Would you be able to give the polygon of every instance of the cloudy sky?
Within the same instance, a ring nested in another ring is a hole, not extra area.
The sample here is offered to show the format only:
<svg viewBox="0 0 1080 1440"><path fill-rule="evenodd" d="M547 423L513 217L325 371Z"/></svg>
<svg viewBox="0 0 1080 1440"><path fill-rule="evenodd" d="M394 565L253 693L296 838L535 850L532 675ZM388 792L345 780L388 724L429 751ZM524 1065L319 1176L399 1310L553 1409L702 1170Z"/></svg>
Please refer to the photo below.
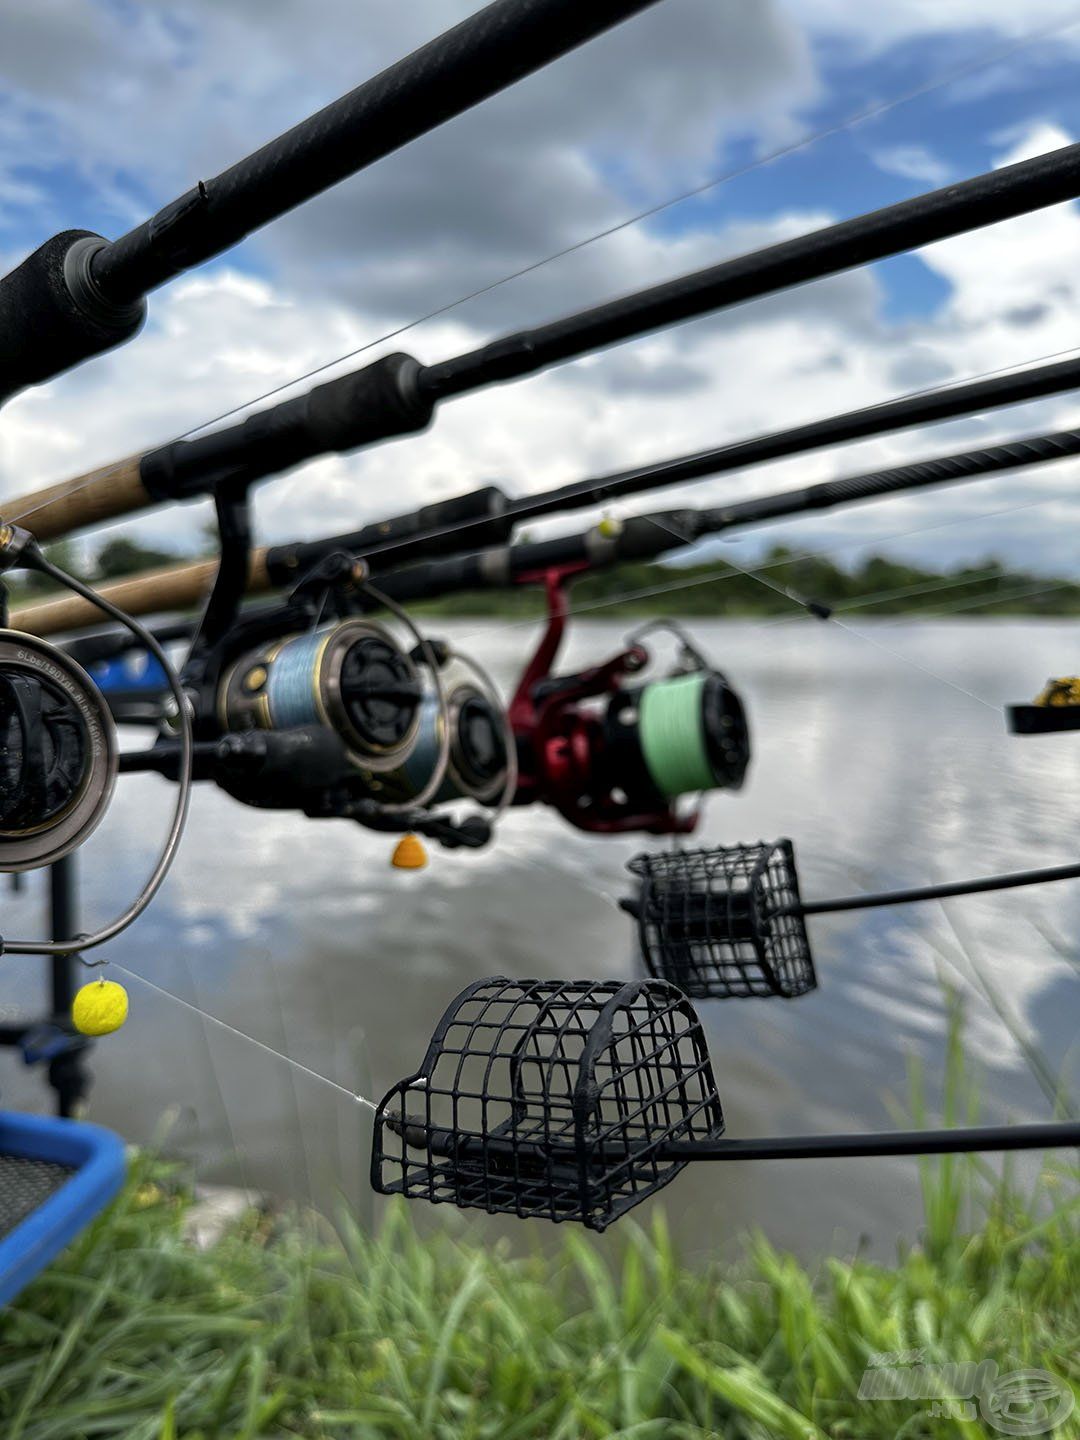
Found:
<svg viewBox="0 0 1080 1440"><path fill-rule="evenodd" d="M335 189L151 298L149 325L129 347L10 403L0 422L0 496L11 496L165 441L286 381L716 176L724 182L455 308L364 357L405 346L425 363L564 312L1074 140L1080 133L1080 9L1053 0L889 0L665 0L652 10ZM929 385L1080 347L1080 213L1070 204L616 348L559 370L445 405L428 433L354 456L328 458L261 487L256 504L259 536L271 540L330 532L494 480L518 494L767 430ZM0 17L0 262L5 270L54 231L77 225L112 236L477 7L458 0L38 0ZM998 555L1036 569L1077 572L1078 463L765 529L724 552L748 557L777 540L850 558L870 548L939 563ZM1080 403L1068 397L723 477L634 507L742 496L1080 421ZM129 523L136 534L180 548L194 546L204 514L191 507Z"/></svg>

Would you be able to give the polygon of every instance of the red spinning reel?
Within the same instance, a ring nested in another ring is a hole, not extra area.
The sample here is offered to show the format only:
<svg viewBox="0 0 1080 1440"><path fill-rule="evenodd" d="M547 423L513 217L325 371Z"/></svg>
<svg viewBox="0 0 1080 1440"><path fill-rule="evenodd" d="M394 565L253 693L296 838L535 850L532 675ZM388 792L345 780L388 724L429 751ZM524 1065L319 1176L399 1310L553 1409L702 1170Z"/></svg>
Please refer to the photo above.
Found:
<svg viewBox="0 0 1080 1440"><path fill-rule="evenodd" d="M697 813L679 814L675 802L680 794L714 788L739 788L750 758L749 736L741 701L725 680L684 640L681 665L673 676L633 686L625 683L649 664L649 650L636 642L598 666L563 676L551 675L569 617L568 586L573 577L589 569L587 561L522 574L516 583L544 585L549 617L544 636L522 675L508 713L518 748L519 780L515 804L548 803L576 828L593 833L645 832L655 834L688 834L697 825Z"/></svg>

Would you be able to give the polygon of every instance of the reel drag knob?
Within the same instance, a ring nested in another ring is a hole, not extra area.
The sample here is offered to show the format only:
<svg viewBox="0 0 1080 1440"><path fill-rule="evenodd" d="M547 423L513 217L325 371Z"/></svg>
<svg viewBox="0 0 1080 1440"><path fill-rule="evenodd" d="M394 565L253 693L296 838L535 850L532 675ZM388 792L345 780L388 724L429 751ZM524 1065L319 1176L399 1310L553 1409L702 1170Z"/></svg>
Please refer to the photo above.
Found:
<svg viewBox="0 0 1080 1440"><path fill-rule="evenodd" d="M82 843L96 827L108 805L116 775L116 750L113 723L105 701L89 676L64 653L30 635L0 630L0 871L19 871L54 863Z"/></svg>

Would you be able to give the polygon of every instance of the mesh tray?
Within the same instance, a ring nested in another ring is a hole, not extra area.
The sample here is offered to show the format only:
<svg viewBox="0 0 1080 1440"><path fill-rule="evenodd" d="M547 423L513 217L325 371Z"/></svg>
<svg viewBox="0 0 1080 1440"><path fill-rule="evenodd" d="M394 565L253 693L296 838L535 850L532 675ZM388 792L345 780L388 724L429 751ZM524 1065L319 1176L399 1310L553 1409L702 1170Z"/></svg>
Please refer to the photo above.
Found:
<svg viewBox="0 0 1080 1440"><path fill-rule="evenodd" d="M723 1133L723 1119L703 1034L692 1007L674 987L658 982L536 982L497 978L473 984L452 1003L437 1027L420 1072L394 1086L378 1109L373 1147L372 1182L376 1191L525 1217L579 1221L597 1231L671 1181L687 1162L659 1159L657 1149L668 1140L712 1139Z"/></svg>
<svg viewBox="0 0 1080 1440"><path fill-rule="evenodd" d="M125 1168L123 1143L115 1136L99 1127L78 1122L0 1111L0 1306L8 1303L40 1270L92 1220L122 1186Z"/></svg>
<svg viewBox="0 0 1080 1440"><path fill-rule="evenodd" d="M16 1226L60 1189L77 1172L71 1167L46 1161L0 1154L0 1239L6 1237Z"/></svg>
<svg viewBox="0 0 1080 1440"><path fill-rule="evenodd" d="M635 904L642 951L648 972L675 985L689 997L699 999L781 996L792 999L817 987L810 945L803 917L792 842L786 838L775 842L637 856L628 866L641 882L640 900Z"/></svg>

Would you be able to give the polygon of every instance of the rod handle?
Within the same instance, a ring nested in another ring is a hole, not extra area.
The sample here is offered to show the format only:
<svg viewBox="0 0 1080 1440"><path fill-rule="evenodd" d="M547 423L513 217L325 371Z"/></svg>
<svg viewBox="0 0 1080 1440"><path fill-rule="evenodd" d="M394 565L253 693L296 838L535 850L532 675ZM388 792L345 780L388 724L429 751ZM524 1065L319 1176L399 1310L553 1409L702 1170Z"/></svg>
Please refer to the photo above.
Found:
<svg viewBox="0 0 1080 1440"><path fill-rule="evenodd" d="M90 275L91 258L108 243L103 238L85 230L69 230L52 237L0 281L0 404L27 386L43 383L88 358L108 350L131 338L141 327L147 310L144 301L114 303L105 297Z"/></svg>

